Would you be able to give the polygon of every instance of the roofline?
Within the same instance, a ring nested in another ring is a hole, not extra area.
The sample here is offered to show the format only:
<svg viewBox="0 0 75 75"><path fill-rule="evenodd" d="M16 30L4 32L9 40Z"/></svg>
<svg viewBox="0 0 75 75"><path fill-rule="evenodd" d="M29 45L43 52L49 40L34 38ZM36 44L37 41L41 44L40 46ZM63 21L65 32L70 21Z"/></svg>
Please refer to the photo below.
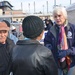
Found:
<svg viewBox="0 0 75 75"><path fill-rule="evenodd" d="M7 2L12 8L13 6L7 1L0 1L3 2Z"/></svg>

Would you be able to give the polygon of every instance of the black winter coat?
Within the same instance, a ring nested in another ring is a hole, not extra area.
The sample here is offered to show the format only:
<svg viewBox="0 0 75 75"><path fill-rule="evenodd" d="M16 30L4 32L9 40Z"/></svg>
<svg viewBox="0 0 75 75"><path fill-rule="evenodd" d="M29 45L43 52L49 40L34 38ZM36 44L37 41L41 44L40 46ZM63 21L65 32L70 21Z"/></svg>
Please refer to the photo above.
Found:
<svg viewBox="0 0 75 75"><path fill-rule="evenodd" d="M11 63L10 56L11 53L10 53L12 49L15 45L13 41L8 38L7 37L6 44L1 44L0 42L0 75L9 75L9 71Z"/></svg>
<svg viewBox="0 0 75 75"><path fill-rule="evenodd" d="M52 54L50 50L42 45L37 41L29 40L21 40L17 42L17 46L13 49L12 58L12 67L13 75L58 75L57 71L57 67Z"/></svg>

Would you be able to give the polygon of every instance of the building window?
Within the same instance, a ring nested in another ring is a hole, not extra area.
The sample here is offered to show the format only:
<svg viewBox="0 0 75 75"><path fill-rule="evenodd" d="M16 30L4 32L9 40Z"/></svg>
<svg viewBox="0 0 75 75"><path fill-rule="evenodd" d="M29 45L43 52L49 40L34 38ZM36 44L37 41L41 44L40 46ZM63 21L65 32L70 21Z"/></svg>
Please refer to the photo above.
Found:
<svg viewBox="0 0 75 75"><path fill-rule="evenodd" d="M18 21L18 19L15 20Z"/></svg>

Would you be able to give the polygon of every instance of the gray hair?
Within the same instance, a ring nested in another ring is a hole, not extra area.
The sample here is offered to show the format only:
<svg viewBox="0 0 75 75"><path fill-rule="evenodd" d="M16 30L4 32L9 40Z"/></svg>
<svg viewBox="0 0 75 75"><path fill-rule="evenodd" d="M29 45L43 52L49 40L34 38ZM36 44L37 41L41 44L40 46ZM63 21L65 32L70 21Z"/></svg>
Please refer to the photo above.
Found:
<svg viewBox="0 0 75 75"><path fill-rule="evenodd" d="M67 19L67 12L65 7L58 6L54 8L53 13L53 18L54 16L54 15L60 13L58 12L62 12L63 16L64 14L65 19Z"/></svg>

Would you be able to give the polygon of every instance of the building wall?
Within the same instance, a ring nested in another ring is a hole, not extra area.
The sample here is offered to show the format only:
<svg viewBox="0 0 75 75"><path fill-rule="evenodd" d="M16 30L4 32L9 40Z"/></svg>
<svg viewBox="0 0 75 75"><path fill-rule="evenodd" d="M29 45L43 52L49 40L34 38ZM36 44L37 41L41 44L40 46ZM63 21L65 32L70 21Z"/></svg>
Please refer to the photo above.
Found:
<svg viewBox="0 0 75 75"><path fill-rule="evenodd" d="M2 9L0 9L0 15L2 15Z"/></svg>
<svg viewBox="0 0 75 75"><path fill-rule="evenodd" d="M13 16L12 21L14 21L23 22L21 21L25 18L23 17L14 17Z"/></svg>
<svg viewBox="0 0 75 75"><path fill-rule="evenodd" d="M73 11L68 11L68 19L70 23L75 24L75 10L71 10Z"/></svg>
<svg viewBox="0 0 75 75"><path fill-rule="evenodd" d="M52 16L49 14L26 14L21 11L23 10L7 10L6 12L5 10L5 15L8 15L6 16L10 15L11 16L11 20L13 20L10 22L15 21L22 22L22 20L27 16L32 15L39 16L42 20L46 20L44 19L48 17L48 19L52 19ZM1 9L1 11L2 11L2 10ZM1 13L2 15L2 12Z"/></svg>
<svg viewBox="0 0 75 75"><path fill-rule="evenodd" d="M15 21L22 22L23 18L24 20L25 15L23 14L26 14L21 11L23 10L7 10L5 13L5 15L14 15L12 17L12 21Z"/></svg>
<svg viewBox="0 0 75 75"><path fill-rule="evenodd" d="M10 15L8 14L12 15L10 14L14 15L21 14L25 14L21 11L23 10L7 10L6 12L5 10L5 15Z"/></svg>

